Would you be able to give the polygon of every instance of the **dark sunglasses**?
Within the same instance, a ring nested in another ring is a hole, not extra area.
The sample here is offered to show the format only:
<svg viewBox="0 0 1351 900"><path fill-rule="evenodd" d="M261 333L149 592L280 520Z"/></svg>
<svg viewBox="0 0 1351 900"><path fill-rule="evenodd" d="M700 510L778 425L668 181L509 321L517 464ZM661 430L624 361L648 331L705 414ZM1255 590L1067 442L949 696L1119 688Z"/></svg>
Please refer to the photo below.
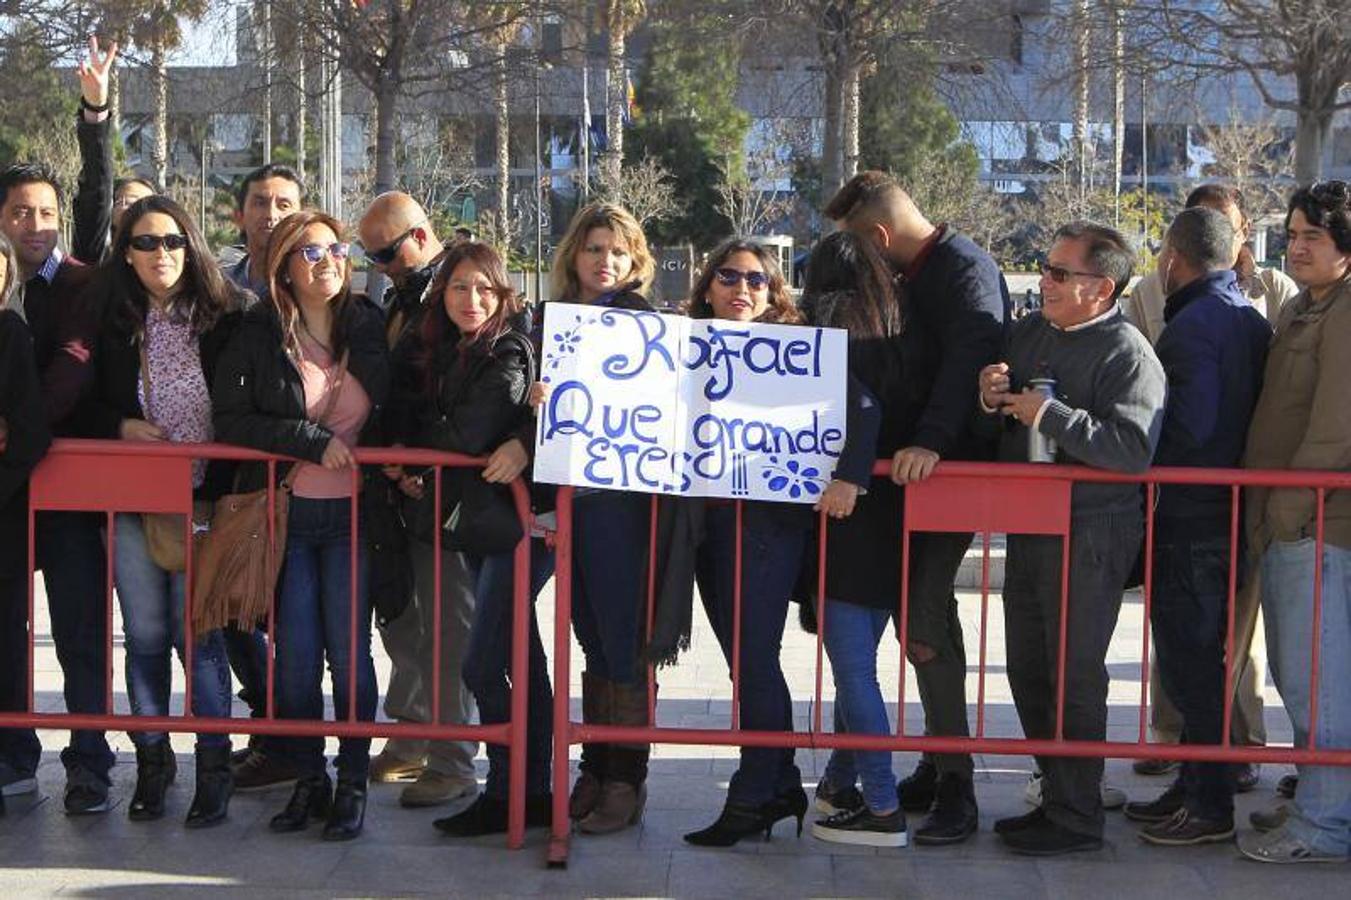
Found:
<svg viewBox="0 0 1351 900"><path fill-rule="evenodd" d="M166 234L162 235L150 234L142 234L130 237L129 246L133 249L140 252L153 252L158 250L162 247L169 252L185 249L188 245L188 238L182 234Z"/></svg>
<svg viewBox="0 0 1351 900"><path fill-rule="evenodd" d="M729 287L736 285L744 279L749 289L756 290L765 288L769 283L769 277L766 273L757 271L745 272L732 268L723 267L715 269L714 274L717 280L721 285Z"/></svg>
<svg viewBox="0 0 1351 900"><path fill-rule="evenodd" d="M1062 284L1074 276L1093 278L1103 278L1107 277L1097 273L1072 270L1042 262L1039 267L1042 275L1048 277L1055 283Z"/></svg>
<svg viewBox="0 0 1351 900"><path fill-rule="evenodd" d="M307 263L314 264L319 262L327 255L338 261L346 259L350 251L350 244L345 242L336 242L328 245L316 244L306 244L297 248L294 252L300 253Z"/></svg>
<svg viewBox="0 0 1351 900"><path fill-rule="evenodd" d="M375 250L367 250L363 253L368 261L381 266L388 265L394 259L402 245L421 225L416 225L411 227L389 244L382 248Z"/></svg>

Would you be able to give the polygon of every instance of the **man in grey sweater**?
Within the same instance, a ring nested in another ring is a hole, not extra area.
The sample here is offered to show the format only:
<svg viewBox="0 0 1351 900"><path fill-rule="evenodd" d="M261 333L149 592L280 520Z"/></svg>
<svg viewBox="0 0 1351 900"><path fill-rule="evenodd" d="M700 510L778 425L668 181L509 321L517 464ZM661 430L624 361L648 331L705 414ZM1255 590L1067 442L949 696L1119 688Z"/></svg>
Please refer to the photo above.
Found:
<svg viewBox="0 0 1351 900"><path fill-rule="evenodd" d="M1123 472L1142 472L1148 467L1161 431L1166 384L1163 369L1147 340L1124 318L1117 300L1130 278L1134 253L1124 237L1112 229L1088 223L1075 223L1059 229L1041 271L1042 310L1018 321L1011 330L1005 361L985 368L980 374L981 426L1000 432L1000 460L1026 463L1032 430L1056 442L1056 463L1086 465ZM1140 546L1143 529L1142 492L1137 484L1078 484L1073 487L1063 733L1066 740L1105 740L1108 677L1104 662L1121 603L1124 585ZM1059 537L1010 535L1004 593L1009 682L1024 731L1029 738L1050 739L1056 736L1062 549ZM996 822L995 830L1014 851L1038 856L1101 849L1104 818L1100 792L1102 758L1037 757L1044 778L1042 805L1030 814ZM1030 380L1054 378L1054 398L1028 387Z"/></svg>

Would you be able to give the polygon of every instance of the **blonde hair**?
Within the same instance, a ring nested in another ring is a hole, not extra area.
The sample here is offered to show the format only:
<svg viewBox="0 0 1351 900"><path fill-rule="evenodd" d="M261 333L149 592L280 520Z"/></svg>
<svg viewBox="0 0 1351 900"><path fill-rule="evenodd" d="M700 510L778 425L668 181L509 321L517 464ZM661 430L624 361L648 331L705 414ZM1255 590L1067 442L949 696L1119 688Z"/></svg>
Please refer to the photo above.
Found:
<svg viewBox="0 0 1351 900"><path fill-rule="evenodd" d="M626 247L634 264L626 282L639 281L638 292L646 294L651 285L655 272L655 263L640 225L632 214L620 206L606 203L595 203L584 207L574 216L564 237L554 252L551 278L551 295L554 300L576 302L580 300L581 287L576 270L576 255L592 229L603 228L611 230Z"/></svg>

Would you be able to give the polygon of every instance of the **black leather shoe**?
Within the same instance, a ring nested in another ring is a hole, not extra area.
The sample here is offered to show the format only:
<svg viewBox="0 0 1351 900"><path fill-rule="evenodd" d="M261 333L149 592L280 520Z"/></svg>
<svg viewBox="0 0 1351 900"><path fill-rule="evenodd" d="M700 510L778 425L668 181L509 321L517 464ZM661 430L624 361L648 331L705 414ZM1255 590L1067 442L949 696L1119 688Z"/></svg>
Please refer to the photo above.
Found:
<svg viewBox="0 0 1351 900"><path fill-rule="evenodd" d="M137 783L128 812L129 819L136 821L149 821L161 818L165 812L165 796L176 775L176 759L167 739L166 740L136 748L137 768Z"/></svg>
<svg viewBox="0 0 1351 900"><path fill-rule="evenodd" d="M357 780L339 777L332 805L321 836L326 841L344 841L353 839L359 835L363 829L367 795L367 784L365 779Z"/></svg>
<svg viewBox="0 0 1351 900"><path fill-rule="evenodd" d="M799 784L796 788L777 795L774 800L764 806L762 810L768 819L770 828L779 821L786 818L796 818L796 834L800 838L803 828L803 822L810 803L808 796Z"/></svg>
<svg viewBox="0 0 1351 900"><path fill-rule="evenodd" d="M507 804L503 799L481 793L469 807L455 815L434 820L433 825L438 831L453 837L474 837L506 833L509 825L509 812ZM552 794L526 797L526 828L549 827L552 821Z"/></svg>
<svg viewBox="0 0 1351 900"><path fill-rule="evenodd" d="M929 815L914 835L914 843L922 845L941 845L959 843L965 840L978 830L979 816L972 782L956 775L946 774L939 779L934 802Z"/></svg>
<svg viewBox="0 0 1351 900"><path fill-rule="evenodd" d="M305 830L312 821L326 819L330 813L333 801L332 783L327 774L304 777L298 779L286 807L269 821L270 831L281 833Z"/></svg>
<svg viewBox="0 0 1351 900"><path fill-rule="evenodd" d="M922 758L912 773L898 783L897 790L898 799L902 809L908 812L924 812L930 809L936 796L939 778L936 767L926 759Z"/></svg>
<svg viewBox="0 0 1351 900"><path fill-rule="evenodd" d="M1101 850L1104 844L1100 837L1077 833L1048 820L1021 829L1004 832L1001 836L1006 845L1016 853L1034 856L1056 856L1070 853Z"/></svg>
<svg viewBox="0 0 1351 900"><path fill-rule="evenodd" d="M229 802L233 792L233 780L230 765L230 748L228 744L221 747L199 747L196 752L196 789L185 823L188 828L205 828L223 822L227 815Z"/></svg>
<svg viewBox="0 0 1351 900"><path fill-rule="evenodd" d="M996 820L993 826L993 830L996 834L1004 835L1040 825L1047 820L1044 810L1038 807L1023 815Z"/></svg>
<svg viewBox="0 0 1351 900"><path fill-rule="evenodd" d="M1154 824L1168 821L1184 806L1186 794L1182 786L1176 782L1155 800L1146 802L1131 802L1124 805L1123 812L1126 818L1138 822Z"/></svg>

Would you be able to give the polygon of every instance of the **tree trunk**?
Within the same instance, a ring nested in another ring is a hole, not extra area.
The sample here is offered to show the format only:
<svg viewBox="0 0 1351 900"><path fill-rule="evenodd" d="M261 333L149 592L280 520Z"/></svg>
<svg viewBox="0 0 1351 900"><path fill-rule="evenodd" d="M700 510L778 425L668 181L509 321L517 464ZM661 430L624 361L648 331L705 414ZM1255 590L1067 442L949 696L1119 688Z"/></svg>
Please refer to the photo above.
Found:
<svg viewBox="0 0 1351 900"><path fill-rule="evenodd" d="M1074 67L1075 111L1073 123L1073 147L1076 188L1081 201L1085 199L1088 191L1090 169L1088 123L1089 113L1089 64L1090 38L1088 17L1090 0L1077 0L1074 14L1076 37Z"/></svg>
<svg viewBox="0 0 1351 900"><path fill-rule="evenodd" d="M1331 115L1317 110L1300 110L1298 116L1295 150L1295 171L1297 183L1307 185L1317 180L1322 176L1324 156L1324 149L1331 125Z"/></svg>
<svg viewBox="0 0 1351 900"><path fill-rule="evenodd" d="M298 29L296 34L297 46L296 58L297 62L296 82L297 94L293 125L297 173L303 180L305 176L307 159L306 143L307 135L307 113L308 101L307 94L305 50L303 29Z"/></svg>
<svg viewBox="0 0 1351 900"><path fill-rule="evenodd" d="M840 177L841 184L854 176L858 171L860 152L860 129L861 77L859 65L850 64L846 69L842 84L841 135L842 153L842 169Z"/></svg>
<svg viewBox="0 0 1351 900"><path fill-rule="evenodd" d="M152 47L152 83L154 95L154 129L151 156L153 177L157 185L162 189L167 190L168 162L168 131L167 122L168 112L166 52L163 40L157 38Z"/></svg>
<svg viewBox="0 0 1351 900"><path fill-rule="evenodd" d="M611 184L618 184L623 158L623 126L628 104L628 96L625 60L626 39L625 26L620 23L612 23L608 30L606 137L606 148L602 161L602 168Z"/></svg>
<svg viewBox="0 0 1351 900"><path fill-rule="evenodd" d="M505 250L509 246L511 238L510 207L510 135L509 76L506 58L507 46L504 41L497 48L499 56L495 63L495 138L497 205L496 226L497 232L496 239L501 249Z"/></svg>
<svg viewBox="0 0 1351 900"><path fill-rule="evenodd" d="M114 64L109 71L109 94L108 103L109 107L110 133L114 142L121 142L121 105L122 107L120 67Z"/></svg>
<svg viewBox="0 0 1351 900"><path fill-rule="evenodd" d="M1114 209L1114 225L1120 226L1120 198L1122 190L1122 179L1125 121L1124 11L1122 2L1119 0L1112 5L1113 25L1113 104L1114 108L1113 129L1113 191L1115 200Z"/></svg>
<svg viewBox="0 0 1351 900"><path fill-rule="evenodd" d="M262 25L262 37L260 51L260 61L262 66L263 84L262 127L263 164L271 164L273 149L273 71L274 59L271 8L271 0L264 0L261 11Z"/></svg>
<svg viewBox="0 0 1351 900"><path fill-rule="evenodd" d="M821 170L822 201L827 201L842 184L842 130L843 86L838 63L829 58L825 67L824 130Z"/></svg>
<svg viewBox="0 0 1351 900"><path fill-rule="evenodd" d="M378 85L375 93L376 107L376 167L374 187L377 195L395 189L397 179L396 162L396 143L397 139L396 120L398 95L397 84L386 76Z"/></svg>

